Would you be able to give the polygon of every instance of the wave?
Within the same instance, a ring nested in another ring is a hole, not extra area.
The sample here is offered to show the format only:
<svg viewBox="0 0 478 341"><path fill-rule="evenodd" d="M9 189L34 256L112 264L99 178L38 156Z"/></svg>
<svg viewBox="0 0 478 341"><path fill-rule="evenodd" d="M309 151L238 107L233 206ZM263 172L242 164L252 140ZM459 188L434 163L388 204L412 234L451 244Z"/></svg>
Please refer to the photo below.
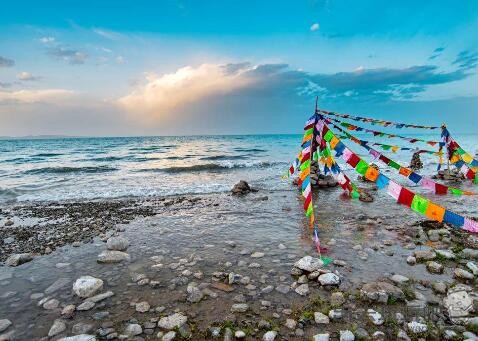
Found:
<svg viewBox="0 0 478 341"><path fill-rule="evenodd" d="M239 148L234 148L234 150L244 152L265 152L268 151L263 149L257 148L247 148L237 147Z"/></svg>
<svg viewBox="0 0 478 341"><path fill-rule="evenodd" d="M162 168L148 168L136 170L139 172L156 172L175 173L198 172L202 172L207 171L211 172L226 171L233 169L250 168L267 168L276 165L283 164L287 164L282 162L250 162L246 163L226 163L222 164L214 163L199 164L188 166L177 166Z"/></svg>
<svg viewBox="0 0 478 341"><path fill-rule="evenodd" d="M115 168L102 166L87 166L85 167L48 167L32 169L25 171L24 174L60 174L81 173L101 173L114 171L119 169Z"/></svg>
<svg viewBox="0 0 478 341"><path fill-rule="evenodd" d="M217 155L215 156L210 156L199 158L202 160L234 160L245 159L246 157L247 156L239 155Z"/></svg>
<svg viewBox="0 0 478 341"><path fill-rule="evenodd" d="M118 161L123 159L126 157L114 156L109 156L105 157L100 157L89 159L88 161L106 162L113 161Z"/></svg>
<svg viewBox="0 0 478 341"><path fill-rule="evenodd" d="M51 157L64 155L61 153L40 153L38 154L32 155L32 157Z"/></svg>

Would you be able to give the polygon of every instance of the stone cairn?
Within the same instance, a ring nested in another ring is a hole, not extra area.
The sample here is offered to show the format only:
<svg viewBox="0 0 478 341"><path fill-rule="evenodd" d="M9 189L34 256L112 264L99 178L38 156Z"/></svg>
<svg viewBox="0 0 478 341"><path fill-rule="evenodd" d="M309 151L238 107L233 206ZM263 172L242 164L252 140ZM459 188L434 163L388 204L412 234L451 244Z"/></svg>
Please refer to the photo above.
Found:
<svg viewBox="0 0 478 341"><path fill-rule="evenodd" d="M332 175L325 175L321 174L317 160L313 160L312 159L311 164L310 183L313 188L317 188L336 187L338 184L336 180L334 179Z"/></svg>
<svg viewBox="0 0 478 341"><path fill-rule="evenodd" d="M415 152L412 156L412 158L409 167L411 170L415 171L419 170L423 168L423 164L420 158L420 154L419 152Z"/></svg>
<svg viewBox="0 0 478 341"><path fill-rule="evenodd" d="M433 179L437 179L454 182L462 182L465 178L463 174L457 169L445 169L443 170L439 170L437 174L432 176Z"/></svg>

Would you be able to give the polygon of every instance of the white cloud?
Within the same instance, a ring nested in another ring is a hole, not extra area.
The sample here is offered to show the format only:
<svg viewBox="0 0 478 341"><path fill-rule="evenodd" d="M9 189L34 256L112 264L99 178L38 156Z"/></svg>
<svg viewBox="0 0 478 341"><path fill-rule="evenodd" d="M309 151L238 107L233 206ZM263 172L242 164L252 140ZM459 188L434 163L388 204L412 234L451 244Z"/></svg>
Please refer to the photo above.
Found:
<svg viewBox="0 0 478 341"><path fill-rule="evenodd" d="M311 31L315 31L319 30L320 26L319 23L315 23L311 25L310 30Z"/></svg>
<svg viewBox="0 0 478 341"><path fill-rule="evenodd" d="M41 78L39 77L33 76L31 73L24 71L21 72L17 74L17 79L21 80L22 81L33 81L38 80Z"/></svg>
<svg viewBox="0 0 478 341"><path fill-rule="evenodd" d="M40 41L45 44L51 43L55 41L55 38L51 36L47 36L40 38Z"/></svg>
<svg viewBox="0 0 478 341"><path fill-rule="evenodd" d="M94 27L93 32L104 38L115 41L118 40L119 40L124 36L120 33L116 32L100 28L95 28Z"/></svg>
<svg viewBox="0 0 478 341"><path fill-rule="evenodd" d="M123 56L117 56L115 60L117 64L124 64L125 62L125 60Z"/></svg>
<svg viewBox="0 0 478 341"><path fill-rule="evenodd" d="M25 104L40 103L58 103L66 101L70 99L75 92L63 89L52 89L34 90L22 89L24 90L12 91L0 91L0 103L21 103Z"/></svg>
<svg viewBox="0 0 478 341"><path fill-rule="evenodd" d="M176 72L159 76L152 73L145 73L146 84L142 86L137 87L134 91L118 100L119 104L132 113L141 113L150 118L171 114L174 110L186 104L193 103L208 96L226 94L245 87L254 82L253 78L247 76L246 72L252 69L248 68L236 70L233 73L222 65L208 64L203 64L197 67L188 66L178 69Z"/></svg>

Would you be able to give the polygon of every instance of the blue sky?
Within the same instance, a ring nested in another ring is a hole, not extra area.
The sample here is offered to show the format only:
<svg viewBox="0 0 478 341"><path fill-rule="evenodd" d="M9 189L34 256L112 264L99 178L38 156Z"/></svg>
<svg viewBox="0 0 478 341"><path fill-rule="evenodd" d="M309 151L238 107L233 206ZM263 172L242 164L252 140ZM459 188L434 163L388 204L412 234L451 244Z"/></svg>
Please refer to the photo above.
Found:
<svg viewBox="0 0 478 341"><path fill-rule="evenodd" d="M7 3L0 14L0 135L56 134L79 135L131 135L249 133L297 133L313 107L315 96L319 96L321 106L326 109L418 123L439 124L445 120L454 131L474 132L472 121L478 123L478 77L476 71L478 58L478 1L458 1L327 1L170 1L60 1Z"/></svg>

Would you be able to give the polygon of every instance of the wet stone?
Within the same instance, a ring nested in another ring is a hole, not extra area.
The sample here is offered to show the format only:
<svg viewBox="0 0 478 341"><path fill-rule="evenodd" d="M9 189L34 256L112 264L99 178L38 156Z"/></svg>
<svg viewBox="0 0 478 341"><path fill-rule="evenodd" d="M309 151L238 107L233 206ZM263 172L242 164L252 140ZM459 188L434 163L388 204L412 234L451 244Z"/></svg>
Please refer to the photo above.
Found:
<svg viewBox="0 0 478 341"><path fill-rule="evenodd" d="M429 261L426 263L426 267L427 269L430 273L439 274L443 273L444 267L443 265L434 261Z"/></svg>
<svg viewBox="0 0 478 341"><path fill-rule="evenodd" d="M231 312L234 313L242 313L246 312L249 308L248 304L242 303L236 303L238 304L233 304L231 308Z"/></svg>
<svg viewBox="0 0 478 341"><path fill-rule="evenodd" d="M300 295L303 296L305 296L309 294L309 288L308 284L301 284L295 288L295 292Z"/></svg>
<svg viewBox="0 0 478 341"><path fill-rule="evenodd" d="M92 296L103 288L103 280L90 276L83 276L78 278L73 285L73 292L79 297L86 298Z"/></svg>
<svg viewBox="0 0 478 341"><path fill-rule="evenodd" d="M112 237L107 240L106 245L108 250L121 251L126 251L129 246L129 243L127 239L123 237Z"/></svg>
<svg viewBox="0 0 478 341"><path fill-rule="evenodd" d="M98 263L105 264L119 263L123 261L130 261L131 259L130 255L124 252L120 251L118 251L106 250L99 254L97 260Z"/></svg>
<svg viewBox="0 0 478 341"><path fill-rule="evenodd" d="M47 310L53 310L59 307L59 301L56 299L50 299L43 304L43 308Z"/></svg>
<svg viewBox="0 0 478 341"><path fill-rule="evenodd" d="M48 333L48 336L51 337L55 336L61 333L66 330L66 325L64 321L60 320L56 319L58 320L55 320Z"/></svg>
<svg viewBox="0 0 478 341"><path fill-rule="evenodd" d="M0 319L0 332L2 332L6 330L12 325L12 322L10 320L6 319Z"/></svg>
<svg viewBox="0 0 478 341"><path fill-rule="evenodd" d="M88 323L80 322L73 325L72 329L72 333L76 335L81 334L87 334L93 329L93 325Z"/></svg>
<svg viewBox="0 0 478 341"><path fill-rule="evenodd" d="M13 267L18 266L27 262L30 262L33 258L33 256L29 253L22 253L18 254L14 254L10 255L8 259L5 261L5 265L11 266Z"/></svg>

